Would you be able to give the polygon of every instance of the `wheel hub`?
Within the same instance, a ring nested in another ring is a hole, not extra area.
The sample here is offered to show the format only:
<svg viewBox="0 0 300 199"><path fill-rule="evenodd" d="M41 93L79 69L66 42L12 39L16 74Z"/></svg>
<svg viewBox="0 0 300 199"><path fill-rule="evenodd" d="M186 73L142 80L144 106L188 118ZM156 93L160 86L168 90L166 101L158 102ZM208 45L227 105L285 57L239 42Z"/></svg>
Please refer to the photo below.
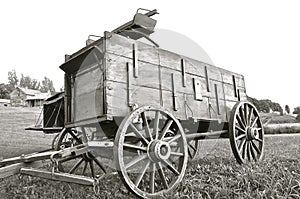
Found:
<svg viewBox="0 0 300 199"><path fill-rule="evenodd" d="M247 140L251 140L256 139L259 137L259 133L258 130L259 132L258 128L248 127L246 130L246 136Z"/></svg>
<svg viewBox="0 0 300 199"><path fill-rule="evenodd" d="M153 162L158 162L162 160L165 160L169 158L171 153L171 148L169 144L169 143L159 140L152 140L148 146L147 153L149 157L149 159Z"/></svg>

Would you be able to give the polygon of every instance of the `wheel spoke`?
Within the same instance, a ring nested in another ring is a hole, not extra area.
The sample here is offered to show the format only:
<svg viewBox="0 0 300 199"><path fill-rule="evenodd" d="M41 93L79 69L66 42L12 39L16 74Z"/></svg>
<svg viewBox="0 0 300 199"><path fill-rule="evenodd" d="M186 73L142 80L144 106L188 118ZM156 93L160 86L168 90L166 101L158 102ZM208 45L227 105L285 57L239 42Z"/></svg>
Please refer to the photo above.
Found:
<svg viewBox="0 0 300 199"><path fill-rule="evenodd" d="M158 135L159 121L160 112L158 111L155 112L155 117L153 129L153 132L155 136L155 139L158 139Z"/></svg>
<svg viewBox="0 0 300 199"><path fill-rule="evenodd" d="M166 134L173 122L173 120L168 120L168 121L163 130L161 135L160 140L162 140L165 136Z"/></svg>
<svg viewBox="0 0 300 199"><path fill-rule="evenodd" d="M246 134L243 134L239 135L239 136L235 138L235 140L239 140L246 137Z"/></svg>
<svg viewBox="0 0 300 199"><path fill-rule="evenodd" d="M239 153L240 154L241 154L245 144L246 140L247 139L243 139L239 145L238 147Z"/></svg>
<svg viewBox="0 0 300 199"><path fill-rule="evenodd" d="M84 160L83 158L77 162L71 169L69 172L71 174L79 167Z"/></svg>
<svg viewBox="0 0 300 199"><path fill-rule="evenodd" d="M246 131L240 127L236 125L235 124L235 128L239 131L244 132L242 133L246 133Z"/></svg>
<svg viewBox="0 0 300 199"><path fill-rule="evenodd" d="M82 144L82 142L72 131L68 131L69 134L80 144Z"/></svg>
<svg viewBox="0 0 300 199"><path fill-rule="evenodd" d="M141 181L149 166L151 162L149 161L151 160L148 160L145 166L141 172L136 179L135 182L136 187L138 187Z"/></svg>
<svg viewBox="0 0 300 199"><path fill-rule="evenodd" d="M143 122L145 125L145 130L147 137L151 138L149 139L152 140L154 139L152 138L148 122L144 111L143 113L142 111L141 115Z"/></svg>
<svg viewBox="0 0 300 199"><path fill-rule="evenodd" d="M248 105L246 104L244 104L244 116L246 127L248 124L247 116L249 115L247 115L248 113Z"/></svg>
<svg viewBox="0 0 300 199"><path fill-rule="evenodd" d="M263 143L263 140L259 138L254 138L255 140L261 143Z"/></svg>
<svg viewBox="0 0 300 199"><path fill-rule="evenodd" d="M249 161L251 161L250 152L251 154L250 149L250 142L247 142L247 157Z"/></svg>
<svg viewBox="0 0 300 199"><path fill-rule="evenodd" d="M243 151L242 155L243 159L247 158L245 157L247 152L248 142L246 141L243 148Z"/></svg>
<svg viewBox="0 0 300 199"><path fill-rule="evenodd" d="M246 127L240 116L241 115L236 115L236 117L240 126L244 129L246 129Z"/></svg>
<svg viewBox="0 0 300 199"><path fill-rule="evenodd" d="M88 163L89 162L85 161L83 170L82 171L82 175L84 175L86 171Z"/></svg>
<svg viewBox="0 0 300 199"><path fill-rule="evenodd" d="M147 147L144 147L130 144L124 143L123 146L125 148L136 149L137 150L146 152L147 151Z"/></svg>
<svg viewBox="0 0 300 199"><path fill-rule="evenodd" d="M171 152L170 154L174 156L184 156L184 154L179 152Z"/></svg>
<svg viewBox="0 0 300 199"><path fill-rule="evenodd" d="M252 129L255 125L258 119L258 117L257 115L251 125L251 127Z"/></svg>
<svg viewBox="0 0 300 199"><path fill-rule="evenodd" d="M252 140L252 145L255 150L256 150L257 154L260 154L261 152L261 151Z"/></svg>
<svg viewBox="0 0 300 199"><path fill-rule="evenodd" d="M175 136L170 140L168 142L169 144L175 141L181 137L181 135L179 134Z"/></svg>
<svg viewBox="0 0 300 199"><path fill-rule="evenodd" d="M149 144L149 142L141 133L141 132L137 130L135 126L131 123L130 122L130 126L133 131L136 135L137 137L142 138L143 141L147 144Z"/></svg>
<svg viewBox="0 0 300 199"><path fill-rule="evenodd" d="M169 187L167 182L166 179L162 166L160 162L157 163L158 167L158 172L163 184L166 189L170 188Z"/></svg>
<svg viewBox="0 0 300 199"><path fill-rule="evenodd" d="M248 123L250 126L251 122L253 113L253 108L250 107L250 112L248 118Z"/></svg>
<svg viewBox="0 0 300 199"><path fill-rule="evenodd" d="M162 162L166 165L168 169L172 171L172 172L178 176L179 175L180 175L179 171L171 164L173 163L171 163L167 160L162 160Z"/></svg>
<svg viewBox="0 0 300 199"><path fill-rule="evenodd" d="M190 143L189 144L190 149L191 147L196 153L197 149ZM196 140L195 142L197 142Z"/></svg>
<svg viewBox="0 0 300 199"><path fill-rule="evenodd" d="M253 149L253 143L251 142L249 143L251 155L254 160L257 161L254 150Z"/></svg>
<svg viewBox="0 0 300 199"><path fill-rule="evenodd" d="M244 117L245 114L244 113L243 107L242 105L239 109L239 116L241 120L241 121L246 128L247 124Z"/></svg>
<svg viewBox="0 0 300 199"><path fill-rule="evenodd" d="M143 155L138 156L133 159L127 164L125 166L126 170L127 169L141 161L147 158L148 157L147 154L143 154Z"/></svg>
<svg viewBox="0 0 300 199"><path fill-rule="evenodd" d="M156 167L155 163L152 163L152 169L150 175L150 192L153 193L154 193L155 189L155 173Z"/></svg>
<svg viewBox="0 0 300 199"><path fill-rule="evenodd" d="M188 149L188 154L191 159L193 158L193 157L192 153L190 149Z"/></svg>
<svg viewBox="0 0 300 199"><path fill-rule="evenodd" d="M103 172L106 173L106 169L104 167L94 155L90 153L87 154L91 157L92 157L92 158L96 164L100 167Z"/></svg>
<svg viewBox="0 0 300 199"><path fill-rule="evenodd" d="M93 161L89 161L90 168L91 172L93 178L95 178L94 168L93 163Z"/></svg>

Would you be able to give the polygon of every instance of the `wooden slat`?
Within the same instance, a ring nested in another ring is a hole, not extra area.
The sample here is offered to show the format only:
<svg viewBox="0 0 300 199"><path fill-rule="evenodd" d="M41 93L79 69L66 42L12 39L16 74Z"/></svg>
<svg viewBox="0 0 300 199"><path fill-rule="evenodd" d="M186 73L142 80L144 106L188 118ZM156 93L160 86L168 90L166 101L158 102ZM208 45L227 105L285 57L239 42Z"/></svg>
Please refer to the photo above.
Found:
<svg viewBox="0 0 300 199"><path fill-rule="evenodd" d="M220 110L219 101L218 86L217 84L214 84L215 92L216 104L217 110L217 114L220 115Z"/></svg>
<svg viewBox="0 0 300 199"><path fill-rule="evenodd" d="M181 59L182 74L182 86L185 87L186 87L186 71L185 60L183 59Z"/></svg>
<svg viewBox="0 0 300 199"><path fill-rule="evenodd" d="M43 161L34 161L36 162L28 163L18 163L10 165L3 167L0 168L0 179L2 179L10 176L15 175L19 173L21 168L30 167L34 167L36 168L41 167L47 162Z"/></svg>
<svg viewBox="0 0 300 199"><path fill-rule="evenodd" d="M131 98L131 87L132 81L131 74L132 68L129 62L126 63L127 73L127 105L130 106L132 105Z"/></svg>
<svg viewBox="0 0 300 199"><path fill-rule="evenodd" d="M177 94L175 81L176 81L173 72L171 75L172 92L173 106L173 110L176 111L178 110L177 101Z"/></svg>
<svg viewBox="0 0 300 199"><path fill-rule="evenodd" d="M38 153L27 154L29 155L24 155L16 157L10 158L5 159L0 162L0 165L7 165L17 163L28 162L26 163L30 162L42 160L48 159L53 154L58 152L55 151L48 151L44 152Z"/></svg>
<svg viewBox="0 0 300 199"><path fill-rule="evenodd" d="M237 88L236 79L235 75L232 75L233 86L234 92L234 96L237 97L238 97L238 93Z"/></svg>
<svg viewBox="0 0 300 199"><path fill-rule="evenodd" d="M95 181L91 178L77 175L65 173L54 173L47 171L36 169L25 168L21 168L20 171L21 174L24 174L32 176L44 178L57 181L61 181L65 182L74 183L78 184L83 185L93 186L94 182Z"/></svg>
<svg viewBox="0 0 300 199"><path fill-rule="evenodd" d="M133 56L132 61L133 59L133 64L134 74L133 74L135 78L137 78L139 74L138 75L139 71L138 65L139 67L138 60L138 50L137 45L135 42L133 45Z"/></svg>
<svg viewBox="0 0 300 199"><path fill-rule="evenodd" d="M210 80L208 72L208 69L206 65L205 68L205 74L207 89L207 91L210 92L210 81L208 80Z"/></svg>

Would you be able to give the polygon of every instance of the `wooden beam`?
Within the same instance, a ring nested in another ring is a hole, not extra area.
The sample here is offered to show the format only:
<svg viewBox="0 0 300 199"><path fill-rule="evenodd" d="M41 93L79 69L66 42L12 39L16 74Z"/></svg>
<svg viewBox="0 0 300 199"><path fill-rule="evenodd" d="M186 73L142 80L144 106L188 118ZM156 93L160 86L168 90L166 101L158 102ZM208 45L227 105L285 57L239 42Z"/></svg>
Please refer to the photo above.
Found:
<svg viewBox="0 0 300 199"><path fill-rule="evenodd" d="M0 161L0 166L3 165L3 166L6 165L18 163L28 163L37 161L42 160L49 159L52 154L57 153L57 151L48 151L44 152L38 153L27 154L29 155L24 155L17 157L10 158Z"/></svg>
<svg viewBox="0 0 300 199"><path fill-rule="evenodd" d="M181 59L181 63L182 73L182 86L185 87L186 87L186 71L185 60L183 59Z"/></svg>
<svg viewBox="0 0 300 199"><path fill-rule="evenodd" d="M189 140L195 139L195 140L200 138L203 137L212 137L224 135L228 135L228 130L221 130L219 131L206 132L200 133L194 133L188 134L186 135L186 139L191 139Z"/></svg>
<svg viewBox="0 0 300 199"><path fill-rule="evenodd" d="M65 173L54 173L47 171L36 169L25 168L21 168L20 171L21 174L24 174L32 176L44 178L57 181L61 181L65 182L74 183L78 184L83 185L93 186L95 181L91 178L77 175Z"/></svg>
<svg viewBox="0 0 300 199"><path fill-rule="evenodd" d="M6 166L0 168L0 179L1 179L14 175L19 174L21 168L32 167L36 168L41 167L48 162L46 161L34 161L36 162L28 163L18 163Z"/></svg>
<svg viewBox="0 0 300 199"><path fill-rule="evenodd" d="M138 64L139 66L138 61L138 54L137 43L134 43L133 46L133 56L132 54L133 58L133 64L134 74L133 74L136 79L138 76Z"/></svg>
<svg viewBox="0 0 300 199"><path fill-rule="evenodd" d="M172 84L172 91L173 105L173 110L176 111L178 110L177 100L176 97L177 99L177 94L175 80L174 74L172 72L171 76Z"/></svg>

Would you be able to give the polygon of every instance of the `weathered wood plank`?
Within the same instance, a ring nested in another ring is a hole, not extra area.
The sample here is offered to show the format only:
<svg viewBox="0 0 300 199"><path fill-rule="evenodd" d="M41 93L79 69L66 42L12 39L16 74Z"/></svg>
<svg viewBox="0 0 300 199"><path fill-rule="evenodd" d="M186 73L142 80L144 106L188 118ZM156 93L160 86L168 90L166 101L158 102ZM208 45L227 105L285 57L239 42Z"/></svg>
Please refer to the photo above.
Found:
<svg viewBox="0 0 300 199"><path fill-rule="evenodd" d="M4 167L0 167L0 179L2 179L20 173L20 169L23 168L29 167L36 168L41 167L47 162L43 161L34 161L36 162L26 163L18 163L10 165Z"/></svg>
<svg viewBox="0 0 300 199"><path fill-rule="evenodd" d="M64 173L53 173L45 170L33 169L27 168L23 168L19 171L23 174L34 176L52 180L61 181L83 185L93 186L95 181L94 180L93 178L86 177L72 174Z"/></svg>

